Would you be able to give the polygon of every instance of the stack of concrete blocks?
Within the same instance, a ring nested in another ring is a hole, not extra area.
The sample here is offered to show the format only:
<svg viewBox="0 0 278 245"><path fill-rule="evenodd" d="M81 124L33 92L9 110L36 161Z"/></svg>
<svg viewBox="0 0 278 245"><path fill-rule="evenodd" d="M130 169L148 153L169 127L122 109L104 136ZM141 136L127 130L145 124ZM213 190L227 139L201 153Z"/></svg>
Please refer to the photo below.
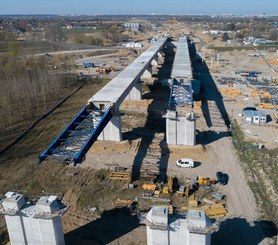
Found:
<svg viewBox="0 0 278 245"><path fill-rule="evenodd" d="M8 230L10 241L12 245L21 245L25 244L32 245L63 245L65 244L61 217L62 209L57 201L57 196L43 196L35 203L28 203L23 195L13 192L7 192L2 203L2 207L1 213L4 214Z"/></svg>
<svg viewBox="0 0 278 245"><path fill-rule="evenodd" d="M168 208L164 207L154 206L149 212L146 217L147 221L147 245L209 245L211 242L211 233L209 232L209 228L211 224L210 221L205 214L204 211L194 210L189 210L186 216L182 215L174 215L168 218Z"/></svg>

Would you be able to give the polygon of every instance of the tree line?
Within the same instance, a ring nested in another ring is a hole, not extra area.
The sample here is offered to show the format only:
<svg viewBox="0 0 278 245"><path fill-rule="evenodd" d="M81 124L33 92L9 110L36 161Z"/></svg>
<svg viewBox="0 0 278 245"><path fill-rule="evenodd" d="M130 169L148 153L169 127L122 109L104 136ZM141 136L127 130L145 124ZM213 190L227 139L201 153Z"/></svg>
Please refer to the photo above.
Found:
<svg viewBox="0 0 278 245"><path fill-rule="evenodd" d="M76 80L74 76L70 76L61 66L55 65L55 61L49 56L44 56L24 58L18 58L16 53L10 52L6 55L1 55L0 58L0 113L0 149L4 147L6 138L10 138L11 135L15 135L19 133L32 123L36 119L49 109L55 103L62 98L71 87L76 86Z"/></svg>

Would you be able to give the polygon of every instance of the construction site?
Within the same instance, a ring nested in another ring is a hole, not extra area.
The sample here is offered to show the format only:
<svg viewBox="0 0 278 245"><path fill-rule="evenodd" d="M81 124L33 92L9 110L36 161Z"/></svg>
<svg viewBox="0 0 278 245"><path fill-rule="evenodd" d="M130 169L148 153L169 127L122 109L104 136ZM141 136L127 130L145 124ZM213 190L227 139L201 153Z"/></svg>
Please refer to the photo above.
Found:
<svg viewBox="0 0 278 245"><path fill-rule="evenodd" d="M76 57L76 74L82 83L89 78L95 81L86 84L46 117L40 121L22 138L0 156L3 164L0 174L1 207L0 212L5 218L0 218L3 226L6 222L10 244L146 244L150 245L213 244L275 244L277 234L276 225L269 218L269 213L264 213L263 206L271 204L271 212L275 212L278 203L277 176L268 173L277 173L278 116L277 62L278 54L263 56L259 50L239 50L219 52L209 48L211 40L203 33L201 27L195 28L174 19L163 24L159 33L152 30L139 37L143 40L152 37L154 42L143 42L144 48L136 49L116 48L109 54ZM263 157L274 161L266 167L253 157L260 151L264 152ZM265 194L269 199L264 203L255 191ZM252 167L241 163L246 158L252 159ZM193 162L189 167L183 167L179 162ZM258 51L259 57L249 55ZM19 163L25 166L22 172Z"/></svg>

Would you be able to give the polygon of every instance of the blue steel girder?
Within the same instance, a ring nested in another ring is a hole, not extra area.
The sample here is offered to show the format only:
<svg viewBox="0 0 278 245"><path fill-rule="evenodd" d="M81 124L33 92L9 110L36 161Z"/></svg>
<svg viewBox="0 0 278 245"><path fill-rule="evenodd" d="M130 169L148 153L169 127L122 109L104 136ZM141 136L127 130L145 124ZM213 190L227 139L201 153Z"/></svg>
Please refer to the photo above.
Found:
<svg viewBox="0 0 278 245"><path fill-rule="evenodd" d="M38 158L39 163L40 163L47 158L48 159L54 158L63 162L65 159L75 164L80 163L87 152L112 117L112 108L110 107L104 112L97 110L98 111L91 110L86 107L84 107L76 116L73 120L62 132ZM93 116L96 115L96 117Z"/></svg>

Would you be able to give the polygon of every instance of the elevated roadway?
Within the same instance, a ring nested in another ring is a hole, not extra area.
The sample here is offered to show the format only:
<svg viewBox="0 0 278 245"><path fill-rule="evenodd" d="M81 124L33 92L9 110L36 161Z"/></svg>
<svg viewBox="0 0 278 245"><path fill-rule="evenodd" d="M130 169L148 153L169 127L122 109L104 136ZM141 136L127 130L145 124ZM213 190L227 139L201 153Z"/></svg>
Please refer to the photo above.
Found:
<svg viewBox="0 0 278 245"><path fill-rule="evenodd" d="M73 166L81 162L90 148L97 139L104 140L121 140L121 125L119 111L120 104L128 97L130 99L141 99L141 78L146 73L151 76L150 70L150 66L156 63L157 57L159 52L163 47L167 39L163 38L154 43L127 67L91 98L89 99L87 104L76 116L73 120L37 159L40 164L46 159L51 161L66 162Z"/></svg>

